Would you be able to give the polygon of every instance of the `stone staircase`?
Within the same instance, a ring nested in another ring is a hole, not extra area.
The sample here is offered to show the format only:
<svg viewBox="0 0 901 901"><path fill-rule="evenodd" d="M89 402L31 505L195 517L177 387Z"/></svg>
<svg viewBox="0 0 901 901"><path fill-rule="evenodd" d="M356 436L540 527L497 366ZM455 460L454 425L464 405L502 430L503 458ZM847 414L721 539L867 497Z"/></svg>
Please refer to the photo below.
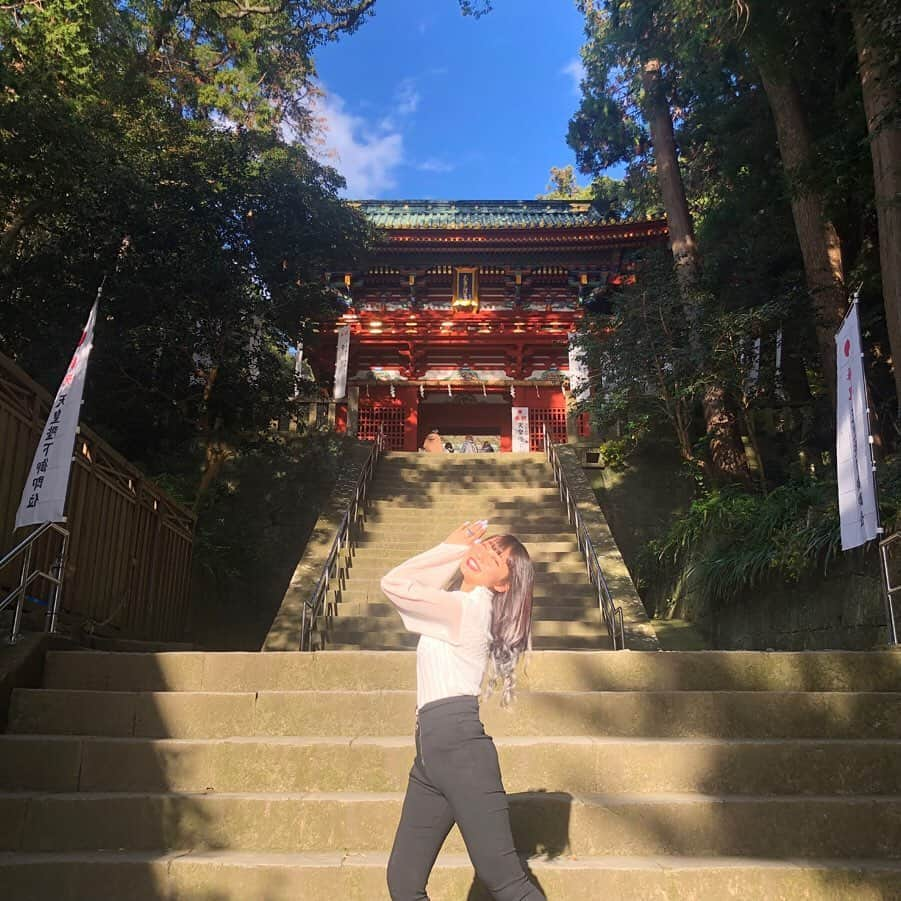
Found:
<svg viewBox="0 0 901 901"><path fill-rule="evenodd" d="M569 524L549 467L543 454L430 455L394 452L383 456L371 487L362 534L350 563L348 577L337 584L328 599L329 613L318 622L320 646L335 649L403 649L415 647L418 636L405 632L398 614L380 591L380 578L393 566L439 542L464 520L489 519L491 533L512 532L523 541L535 562L536 578L533 614L533 645L535 649L610 649L610 643L573 529Z"/></svg>
<svg viewBox="0 0 901 901"><path fill-rule="evenodd" d="M376 901L387 898L384 871L413 752L415 658L410 652L230 653L128 653L70 651L47 654L42 689L17 689L12 696L8 732L0 737L0 897L14 901L161 901L318 901ZM895 652L790 654L544 651L533 654L512 714L486 701L482 715L497 743L520 850L531 857L530 868L551 901L765 899L769 901L875 901L901 898L901 654ZM429 887L434 901L482 900L458 834L453 831Z"/></svg>

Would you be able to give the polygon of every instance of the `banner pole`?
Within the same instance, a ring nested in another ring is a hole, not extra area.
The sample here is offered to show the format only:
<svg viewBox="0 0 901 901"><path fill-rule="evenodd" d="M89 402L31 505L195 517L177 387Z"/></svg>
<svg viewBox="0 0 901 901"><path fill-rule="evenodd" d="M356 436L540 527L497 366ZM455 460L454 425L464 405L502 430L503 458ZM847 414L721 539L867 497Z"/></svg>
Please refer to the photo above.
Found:
<svg viewBox="0 0 901 901"><path fill-rule="evenodd" d="M888 547L899 533L886 539L879 502L878 474L875 458L872 425L872 410L870 400L871 396L867 376L863 347L861 341L861 368L864 376L863 380L866 408L868 446L874 493L876 500L876 529L880 562L880 577L884 591L885 612L890 644L898 647L899 642L892 595L897 589L892 587L888 561ZM850 305L842 321L842 326L851 312L859 303L859 297L862 283L855 290L850 300Z"/></svg>

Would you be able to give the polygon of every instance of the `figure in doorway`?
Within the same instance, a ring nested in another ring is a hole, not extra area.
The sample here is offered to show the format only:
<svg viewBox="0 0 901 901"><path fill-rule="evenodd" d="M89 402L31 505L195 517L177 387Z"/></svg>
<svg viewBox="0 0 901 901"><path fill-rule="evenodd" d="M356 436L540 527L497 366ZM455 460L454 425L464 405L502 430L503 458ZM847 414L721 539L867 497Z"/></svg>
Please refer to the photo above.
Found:
<svg viewBox="0 0 901 901"><path fill-rule="evenodd" d="M452 443L448 441L444 443L444 452L451 454L456 453Z"/></svg>
<svg viewBox="0 0 901 901"><path fill-rule="evenodd" d="M472 435L466 435L465 439L460 448L460 453L479 453L479 448Z"/></svg>
<svg viewBox="0 0 901 901"><path fill-rule="evenodd" d="M445 447L437 430L431 430L425 438L422 448L422 450L428 453L445 453Z"/></svg>
<svg viewBox="0 0 901 901"><path fill-rule="evenodd" d="M480 451L483 453L493 453L494 449L493 445L487 440L485 440L482 445Z"/></svg>

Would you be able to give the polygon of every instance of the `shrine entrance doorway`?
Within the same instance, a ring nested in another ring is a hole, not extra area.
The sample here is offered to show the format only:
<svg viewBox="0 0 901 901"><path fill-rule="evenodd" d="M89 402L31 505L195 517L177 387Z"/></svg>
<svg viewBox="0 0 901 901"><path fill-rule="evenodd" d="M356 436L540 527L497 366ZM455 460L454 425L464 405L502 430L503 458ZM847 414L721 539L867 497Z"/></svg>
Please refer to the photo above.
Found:
<svg viewBox="0 0 901 901"><path fill-rule="evenodd" d="M485 395L478 390L454 390L453 395L438 391L429 392L419 401L418 420L418 446L422 446L422 442L431 430L437 429L445 441L451 441L457 451L466 435L472 435L479 446L487 440L495 451L510 451L512 430L511 400L508 394L489 393Z"/></svg>

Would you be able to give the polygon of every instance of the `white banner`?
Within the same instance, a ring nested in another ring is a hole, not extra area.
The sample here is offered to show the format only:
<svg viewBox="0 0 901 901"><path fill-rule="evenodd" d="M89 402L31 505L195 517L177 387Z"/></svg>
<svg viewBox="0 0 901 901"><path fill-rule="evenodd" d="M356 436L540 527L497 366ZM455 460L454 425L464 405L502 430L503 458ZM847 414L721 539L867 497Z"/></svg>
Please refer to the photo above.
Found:
<svg viewBox="0 0 901 901"><path fill-rule="evenodd" d="M349 357L350 333L350 326L343 326L338 329L337 350L335 368L334 391L333 396L335 400L342 400L346 394Z"/></svg>
<svg viewBox="0 0 901 901"><path fill-rule="evenodd" d="M298 396L299 383L303 377L303 342L298 340L294 362L294 376L295 384L294 397Z"/></svg>
<svg viewBox="0 0 901 901"><path fill-rule="evenodd" d="M584 358L584 350L576 344L576 333L569 333L569 369L570 391L576 401L580 402L590 397L590 382L588 366Z"/></svg>
<svg viewBox="0 0 901 901"><path fill-rule="evenodd" d="M842 550L849 550L877 537L878 529L878 516L874 469L869 440L869 428L866 387L857 307L854 303L836 336L837 364L837 442L836 454Z"/></svg>
<svg viewBox="0 0 901 901"><path fill-rule="evenodd" d="M98 305L95 301L78 345L55 398L37 448L15 520L15 527L65 521L64 511L88 360L92 347Z"/></svg>
<svg viewBox="0 0 901 901"><path fill-rule="evenodd" d="M519 407L513 406L512 411L512 452L530 452L529 407Z"/></svg>

